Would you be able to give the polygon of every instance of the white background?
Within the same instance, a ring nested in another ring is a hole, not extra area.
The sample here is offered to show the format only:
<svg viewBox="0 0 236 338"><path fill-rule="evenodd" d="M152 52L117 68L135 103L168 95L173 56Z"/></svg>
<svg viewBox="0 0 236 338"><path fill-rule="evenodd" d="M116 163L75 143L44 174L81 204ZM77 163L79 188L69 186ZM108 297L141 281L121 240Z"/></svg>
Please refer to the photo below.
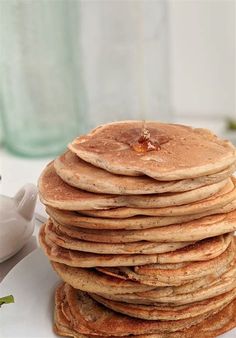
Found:
<svg viewBox="0 0 236 338"><path fill-rule="evenodd" d="M235 10L236 2L232 0L169 0L170 49L171 99L172 110L176 115L188 118L192 116L208 119L219 119L226 116L236 117L236 89L235 85L236 79L236 63L235 46L236 42L235 23Z"/></svg>

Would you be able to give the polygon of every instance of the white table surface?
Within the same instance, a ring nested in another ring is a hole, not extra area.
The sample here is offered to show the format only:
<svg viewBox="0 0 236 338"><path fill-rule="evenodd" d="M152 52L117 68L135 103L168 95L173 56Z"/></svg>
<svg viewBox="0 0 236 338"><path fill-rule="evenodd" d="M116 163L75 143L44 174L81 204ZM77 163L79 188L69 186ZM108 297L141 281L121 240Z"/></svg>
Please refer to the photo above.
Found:
<svg viewBox="0 0 236 338"><path fill-rule="evenodd" d="M37 185L37 181L39 176L46 164L52 160L52 158L38 159L32 159L20 157L11 154L4 149L0 147L0 173L1 177L0 186L0 194L6 195L11 197L15 195L18 190L26 183L32 183ZM29 241L16 255L4 262L0 264L0 282L13 267L22 259L31 252L38 247L37 234L38 234L39 226L42 222L46 214L44 208L38 198L35 211L36 214L35 229L32 237Z"/></svg>

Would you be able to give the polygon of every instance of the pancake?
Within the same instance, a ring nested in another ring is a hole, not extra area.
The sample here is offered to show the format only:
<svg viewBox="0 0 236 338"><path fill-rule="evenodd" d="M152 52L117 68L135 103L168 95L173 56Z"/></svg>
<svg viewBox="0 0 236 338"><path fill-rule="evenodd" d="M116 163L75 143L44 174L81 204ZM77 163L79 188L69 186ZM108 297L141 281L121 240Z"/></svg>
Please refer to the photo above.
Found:
<svg viewBox="0 0 236 338"><path fill-rule="evenodd" d="M131 281L121 280L117 278L101 273L93 269L88 269L76 267L71 267L64 264L59 263L55 262L51 262L53 268L56 272L62 279L64 281L76 289L79 289L86 292L103 293L109 294L124 293L142 292L154 289L154 286L150 286L141 284L137 282ZM166 284L160 282L159 285L157 281L158 286L166 286Z"/></svg>
<svg viewBox="0 0 236 338"><path fill-rule="evenodd" d="M231 183L230 178L213 184L209 186L199 188L192 191L165 194L143 195L124 195L126 196L116 195L94 194L71 186L64 182L57 174L52 163L51 162L44 170L39 180L39 191L41 200L44 204L55 207L60 209L69 210L98 209L102 209L126 206L131 207L151 208L185 204L205 199L214 196L225 188L229 187Z"/></svg>
<svg viewBox="0 0 236 338"><path fill-rule="evenodd" d="M207 238L185 247L176 250L171 252L163 253L159 254L157 259L159 263L173 263L186 262L205 261L214 258L218 256L226 250L232 241L232 233L228 233L223 236L219 236L215 237Z"/></svg>
<svg viewBox="0 0 236 338"><path fill-rule="evenodd" d="M73 226L77 227L95 229L102 229L106 230L117 229L145 229L150 228L181 223L190 221L204 217L210 215L226 213L230 212L236 209L236 200L223 207L215 210L210 210L206 212L192 215L180 216L136 216L128 218L123 219L101 218L92 217L83 215L75 211L70 211L62 210L47 206L46 211L51 218L55 219L59 223L63 225Z"/></svg>
<svg viewBox="0 0 236 338"><path fill-rule="evenodd" d="M61 178L65 182L70 185L86 191L97 193L125 195L159 194L170 192L179 192L193 190L219 182L231 176L236 168L235 164L232 165L220 172L206 176L176 181L158 181L147 176L133 177L131 176L115 175L109 172L94 166L86 162L81 159L71 151L68 151L54 160L54 165L56 172ZM93 180L95 176L97 180Z"/></svg>
<svg viewBox="0 0 236 338"><path fill-rule="evenodd" d="M174 306L162 305L151 305L129 304L116 301L109 300L96 294L88 294L98 302L114 311L116 311L129 316L147 320L179 320L206 314L212 311L217 310L217 308L221 308L227 305L236 298L236 287L230 291L211 298L209 299L185 305Z"/></svg>
<svg viewBox="0 0 236 338"><path fill-rule="evenodd" d="M70 267L60 263L51 262L54 269L62 279L64 281L73 287L82 291L96 293L106 298L114 300L118 300L130 303L146 304L147 303L156 303L157 301L153 299L153 302L151 302L150 295L152 289L154 297L162 297L186 294L193 292L206 286L206 285L214 282L227 271L227 267L217 274L212 274L193 280L178 285L170 285L156 281L156 285L143 285L137 282L124 280L101 273L94 269L90 269ZM124 301L122 298L122 294L125 299Z"/></svg>
<svg viewBox="0 0 236 338"><path fill-rule="evenodd" d="M159 256L164 254L149 254L145 255L141 254L127 255L110 255L90 253L80 251L76 251L63 248L57 245L48 239L45 230L45 225L43 225L40 230L39 237L40 244L43 250L50 260L61 263L71 266L80 267L110 266L121 266L125 265L129 266L140 265L155 263L158 261Z"/></svg>
<svg viewBox="0 0 236 338"><path fill-rule="evenodd" d="M54 269L62 279L64 281L75 288L83 291L90 292L111 294L124 293L131 293L144 291L153 289L157 287L165 287L174 285L175 286L191 284L192 280L186 282L180 281L175 281L172 283L167 283L159 281L151 277L146 278L147 282L142 282L142 276L136 275L141 278L134 279L130 278L125 275L111 274L103 273L102 268L90 269L92 268L85 268L73 267L60 263L51 261L51 263ZM222 270L218 270L220 275L221 271ZM102 273L99 272L100 269Z"/></svg>
<svg viewBox="0 0 236 338"><path fill-rule="evenodd" d="M107 195L98 195L83 191L70 186L61 180L61 179L56 173L52 162L50 162L43 171L39 179L38 184L39 194L41 202L45 205L49 205L56 208L64 208L68 210L72 210L80 204L82 208L92 208L96 205L105 208L105 204L110 208L109 199ZM109 196L113 199L114 199L114 196ZM111 202L112 206L115 203Z"/></svg>
<svg viewBox="0 0 236 338"><path fill-rule="evenodd" d="M211 298L230 291L236 287L236 262L234 262L228 270L229 271L225 271L220 275L215 274L207 276L182 286L163 287L155 289L150 291L144 292L137 292L130 294L118 294L108 295L105 293L99 295L104 298L116 301L132 304L154 305L160 303L169 304L177 306L197 302Z"/></svg>
<svg viewBox="0 0 236 338"><path fill-rule="evenodd" d="M46 225L42 225L39 234L40 245L50 260L68 265L77 267L118 266L132 266L156 263L173 263L187 261L206 260L220 255L230 244L232 237L229 235L220 239L204 240L200 243L190 245L183 249L179 249L173 252L156 254L134 254L130 255L126 254L118 255L110 254L110 255L90 253L66 249L59 246L50 240L48 238Z"/></svg>
<svg viewBox="0 0 236 338"><path fill-rule="evenodd" d="M143 136L143 121L123 121L108 124L98 127L85 136L78 137L68 146L70 150L79 156L83 160L107 171L117 174L132 176L146 175L158 180L166 181L200 177L223 170L235 162L235 148L230 142L220 139L216 136L206 129L196 129L186 126L153 122L146 122L145 126L150 134L150 141L157 150L149 151L138 151L134 150L134 144L138 144L141 136Z"/></svg>
<svg viewBox="0 0 236 338"><path fill-rule="evenodd" d="M213 273L220 274L223 269L227 268L232 261L235 255L235 246L232 242L227 249L220 255L212 259L206 261L188 262L184 263L168 264L159 264L140 266L136 266L134 269L134 273L130 268L124 267L120 268L123 276L126 275L129 279L134 280L145 280L145 276L147 281L152 278L164 283L172 283L177 281L184 282L198 278L206 276ZM109 273L108 268L99 269L104 273ZM113 277L118 275L113 273Z"/></svg>
<svg viewBox="0 0 236 338"><path fill-rule="evenodd" d="M167 264L157 264L132 267L112 267L114 268L102 267L95 268L103 273L120 279L136 281L143 284L156 286L158 282L163 283L166 285L177 285L177 286L211 275L217 275L219 276L228 269L235 255L235 248L232 244L220 255L212 259L205 261L188 262Z"/></svg>
<svg viewBox="0 0 236 338"><path fill-rule="evenodd" d="M182 329L186 329L201 322L206 318L220 311L222 309L216 309L209 313L191 318L179 320L163 321L142 320L117 313L102 306L91 298L86 294L72 288L67 284L64 287L63 293L61 299L64 306L66 305L69 307L70 313L68 313L68 320L73 324L73 328L76 332L83 333L80 326L84 326L95 332L101 334L101 336L123 336L133 334L137 335L139 334L162 333L168 334Z"/></svg>
<svg viewBox="0 0 236 338"><path fill-rule="evenodd" d="M146 305L150 304L153 305L157 305L160 303L164 303L171 304L173 303L168 301L164 302L157 300L157 297L161 299L168 299L168 298L172 299L176 296L177 297L183 297L187 296L188 297L190 293L196 293L196 291L200 290L202 291L206 284L213 284L217 277L212 275L208 275L208 276L198 279L182 285L176 285L172 286L172 285L157 287L153 290L153 294L154 298L153 300L148 292L136 292L127 294L123 293L108 294L106 293L96 293L104 298L116 301L133 304L141 304ZM189 303L187 302L182 304Z"/></svg>
<svg viewBox="0 0 236 338"><path fill-rule="evenodd" d="M187 299L190 299L189 295L195 293L195 295L198 290L200 296L200 291L205 291L205 292L209 291L205 289L207 284L212 285L216 281L217 277L212 275L208 275L208 276L195 280L185 284L179 285L170 285L158 287L152 290L153 292L154 299L151 298L151 293L147 292L136 292L127 294L123 293L117 294L119 293L112 294L100 293L96 293L106 299L128 303L132 304L153 305L157 305L161 303L165 303L169 305L178 305L185 304L189 303L188 300L184 303L178 303L178 298L177 301L173 298L178 297L182 299L186 296ZM168 299L173 301L167 301Z"/></svg>
<svg viewBox="0 0 236 338"><path fill-rule="evenodd" d="M174 332L134 335L128 335L130 336L123 335L122 338L130 338L134 337L139 338L190 338L194 337L203 338L213 338L231 329L236 326L236 319L235 315L236 309L236 300L235 300L225 307L219 312L209 317L198 324L185 329L181 331ZM77 331L75 331L72 319L72 315L67 315L68 311L70 311L68 304L65 298L63 287L61 286L57 288L55 296L55 313L54 317L55 323L54 329L57 334L77 338L83 338L87 337L90 338L95 337L100 338L108 336L112 338L116 337L108 334L110 333L104 333L104 331L99 335L98 331L91 329L87 326L83 325L82 329L83 332L88 332L86 335L78 333L78 326L82 324L77 320Z"/></svg>
<svg viewBox="0 0 236 338"><path fill-rule="evenodd" d="M155 290L141 293L139 295L145 302L145 304L156 303L165 303L177 305L186 304L190 303L197 302L211 298L230 291L236 287L236 267L234 262L230 269L220 276L212 276L212 282L211 280L211 276L202 279L202 281L206 280L204 287L194 290L195 284L201 285L201 280L188 286L184 287L176 287L176 294L164 296L163 297L159 294ZM192 291L181 294L184 291L189 291L192 285ZM150 301L145 301L148 299ZM119 298L116 299L119 300Z"/></svg>
<svg viewBox="0 0 236 338"><path fill-rule="evenodd" d="M174 251L180 248L187 246L193 242L166 243L148 242L144 241L129 243L122 243L114 244L104 243L100 243L85 241L74 238L62 233L50 220L46 225L48 237L51 241L57 245L67 249L74 250L104 254L143 254L162 253L167 252Z"/></svg>
<svg viewBox="0 0 236 338"><path fill-rule="evenodd" d="M152 228L137 230L101 230L81 228L62 225L52 219L53 223L57 226L60 231L65 234L72 237L87 241L109 243L124 243L142 241L163 242L189 242L198 241L203 239L221 235L227 233L232 232L236 230L236 211L225 214L219 214L211 216L207 216L200 219L184 223L176 224L163 227Z"/></svg>
<svg viewBox="0 0 236 338"><path fill-rule="evenodd" d="M209 268L209 271L202 272L199 276L194 275L191 279L190 275L185 279L177 278L180 276L175 275L175 271L172 270L172 279L156 278L152 275L148 276L138 274L132 271L131 268L125 267L106 270L107 268L86 269L86 268L71 267L61 263L51 262L54 269L64 281L73 286L74 288L89 292L113 294L122 293L130 293L148 290L158 287L177 286L186 287L190 288L190 285L193 285L193 281L201 282L206 277L210 277L211 279L216 276L220 276L229 269L230 263L229 259L225 262L223 256L222 258L214 261L214 264L220 263L218 267L217 265L214 271L212 268L212 263L207 264L207 260L203 268ZM145 288L140 285L140 283L150 287L145 289ZM188 264L191 269L191 265L189 262ZM125 283L125 281L130 282L132 283ZM193 265L197 263L192 263ZM98 273L100 271L103 273Z"/></svg>
<svg viewBox="0 0 236 338"><path fill-rule="evenodd" d="M80 213L89 216L97 217L114 218L126 218L139 215L154 216L177 216L197 214L223 207L236 199L236 180L234 177L231 183L230 180L219 192L209 198L196 202L184 205L179 205L167 207L153 208L136 208L122 207L114 208L107 210L80 210Z"/></svg>

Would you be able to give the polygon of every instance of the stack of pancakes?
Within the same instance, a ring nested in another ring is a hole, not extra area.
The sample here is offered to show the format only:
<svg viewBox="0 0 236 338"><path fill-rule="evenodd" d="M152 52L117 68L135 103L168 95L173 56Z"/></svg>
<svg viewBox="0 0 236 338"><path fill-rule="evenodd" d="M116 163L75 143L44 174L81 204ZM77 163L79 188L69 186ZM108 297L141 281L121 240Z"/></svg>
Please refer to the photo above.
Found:
<svg viewBox="0 0 236 338"><path fill-rule="evenodd" d="M75 337L201 337L214 337L236 326L236 251L233 233L236 229L236 180L232 176L236 166L236 149L228 142L220 139L207 130L178 125L136 121L124 121L98 127L86 136L77 137L69 146L69 150L46 167L39 180L40 200L45 204L49 219L40 229L40 245L64 283L57 288L55 299L55 330L59 335Z"/></svg>

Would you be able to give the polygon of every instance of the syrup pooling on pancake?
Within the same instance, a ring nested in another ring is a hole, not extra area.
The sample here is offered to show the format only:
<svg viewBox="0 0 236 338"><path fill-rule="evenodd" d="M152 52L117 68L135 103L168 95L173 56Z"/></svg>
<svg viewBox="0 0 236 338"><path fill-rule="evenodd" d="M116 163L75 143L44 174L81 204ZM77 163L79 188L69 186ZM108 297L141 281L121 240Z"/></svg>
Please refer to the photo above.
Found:
<svg viewBox="0 0 236 338"><path fill-rule="evenodd" d="M158 135L158 130L154 130L150 131L151 130L147 129L145 121L144 120L141 130L137 129L139 128L129 130L129 133L125 134L121 134L121 138L120 141L129 144L133 150L139 153L145 153L149 151L157 151L161 149L161 145L168 142L170 139L167 135L163 134L160 131ZM134 138L137 138L137 142L131 142L130 144L130 140L136 139ZM155 140L151 139L151 133L153 134L152 135ZM139 132L141 134L138 136Z"/></svg>

